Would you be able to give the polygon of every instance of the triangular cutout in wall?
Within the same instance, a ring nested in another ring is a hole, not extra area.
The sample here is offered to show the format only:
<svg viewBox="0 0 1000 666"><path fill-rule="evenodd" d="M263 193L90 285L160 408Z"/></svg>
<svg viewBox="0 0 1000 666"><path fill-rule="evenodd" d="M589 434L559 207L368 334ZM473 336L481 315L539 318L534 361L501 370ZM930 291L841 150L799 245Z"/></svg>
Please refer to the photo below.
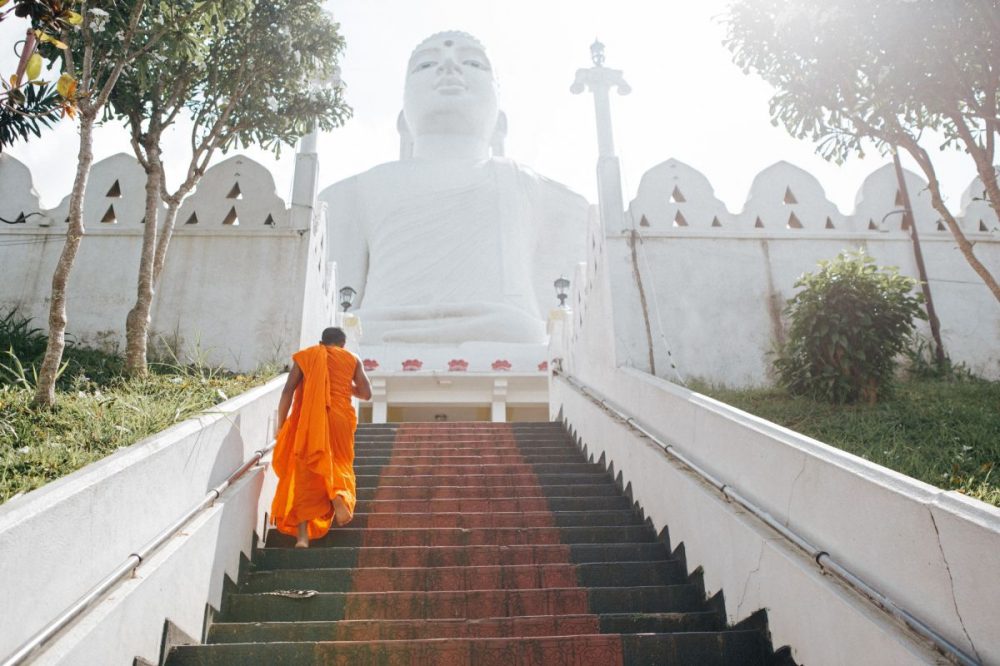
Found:
<svg viewBox="0 0 1000 666"><path fill-rule="evenodd" d="M112 198L121 198L122 194L119 180L116 179L111 187L105 196Z"/></svg>
<svg viewBox="0 0 1000 666"><path fill-rule="evenodd" d="M796 198L790 189L790 187L786 187L786 191L783 199L783 203L787 205L793 204L797 204L798 202Z"/></svg>
<svg viewBox="0 0 1000 666"><path fill-rule="evenodd" d="M100 221L101 223L112 224L117 222L116 214L113 205L110 205L108 209Z"/></svg>
<svg viewBox="0 0 1000 666"><path fill-rule="evenodd" d="M233 206L223 221L223 225L235 226L239 226L239 221L238 216L234 207Z"/></svg>

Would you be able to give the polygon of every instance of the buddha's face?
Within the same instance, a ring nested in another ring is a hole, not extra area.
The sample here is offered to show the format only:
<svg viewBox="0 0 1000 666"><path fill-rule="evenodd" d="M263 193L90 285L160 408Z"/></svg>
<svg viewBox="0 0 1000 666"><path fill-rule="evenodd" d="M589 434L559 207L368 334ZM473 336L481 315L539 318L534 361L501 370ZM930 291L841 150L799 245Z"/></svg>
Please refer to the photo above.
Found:
<svg viewBox="0 0 1000 666"><path fill-rule="evenodd" d="M411 133L415 138L426 134L452 134L477 136L488 140L496 125L498 111L497 86L490 62L481 47L475 42L459 34L445 33L422 43L411 57L407 74L404 96L404 114Z"/></svg>

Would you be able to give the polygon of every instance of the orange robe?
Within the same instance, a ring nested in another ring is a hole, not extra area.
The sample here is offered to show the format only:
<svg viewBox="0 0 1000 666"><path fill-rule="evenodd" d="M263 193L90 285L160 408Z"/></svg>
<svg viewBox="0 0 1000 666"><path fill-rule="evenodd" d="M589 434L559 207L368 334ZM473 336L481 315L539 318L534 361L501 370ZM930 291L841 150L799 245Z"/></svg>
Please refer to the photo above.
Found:
<svg viewBox="0 0 1000 666"><path fill-rule="evenodd" d="M278 434L272 465L279 479L271 511L271 521L279 531L296 537L299 523L307 521L309 539L323 538L329 530L334 516L331 500L340 495L353 515L356 499L356 481L353 467L354 453L354 434L358 420L352 404L352 382L358 361L352 353L340 347L317 345L298 352L292 357L305 376L295 391L291 412Z"/></svg>

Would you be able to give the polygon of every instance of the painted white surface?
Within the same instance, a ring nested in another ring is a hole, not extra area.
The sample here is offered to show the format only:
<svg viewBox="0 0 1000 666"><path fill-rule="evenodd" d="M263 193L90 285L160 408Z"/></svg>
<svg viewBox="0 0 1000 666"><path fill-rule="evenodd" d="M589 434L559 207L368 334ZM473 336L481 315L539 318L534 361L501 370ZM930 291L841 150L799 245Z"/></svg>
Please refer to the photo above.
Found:
<svg viewBox="0 0 1000 666"><path fill-rule="evenodd" d="M595 242L587 263L579 268L573 290L574 313L563 333L563 368L718 478L820 548L952 641L988 663L1000 662L1000 636L995 629L1000 613L1000 590L995 572L1000 544L1000 509L947 492L878 466L635 369L621 367L612 342L622 318L632 314L613 299L609 269L614 237L606 243ZM810 558L788 550L772 532L743 537L759 530L754 519L722 501L710 486L689 480L660 453L556 377L551 386L551 415L561 415L597 459L604 452L658 528L668 524L674 543L685 542L690 566L703 566L709 591L725 590L728 617L735 622L761 607L768 608L774 645L792 644L799 663L866 663L877 654L881 663L924 663L934 659L904 632L896 631L874 607L814 573ZM729 345L742 331L729 329Z"/></svg>
<svg viewBox="0 0 1000 666"><path fill-rule="evenodd" d="M168 542L136 570L135 576L124 581L107 597L96 605L33 662L37 664L132 664L136 656L154 664L159 663L164 622L167 618L190 638L201 640L207 605L219 610L221 604L225 576L237 581L241 556L250 557L258 501L265 468L257 467L234 485L210 508L198 516L177 536Z"/></svg>
<svg viewBox="0 0 1000 666"><path fill-rule="evenodd" d="M714 195L709 181L701 174L677 160L669 160L647 172L628 211L630 229L607 235L608 262L615 305L615 328L620 362L649 371L649 348L630 244L632 229L637 233L636 257L647 301L656 375L673 380L694 378L735 387L770 383L770 353L786 332L781 310L796 291L794 284L801 274L817 270L817 261L834 258L841 250L863 248L881 265L896 265L906 275L918 276L909 235L901 229L896 178L891 165L878 169L861 185L854 214L844 216L829 202L814 177L787 163L777 163L757 176L743 211L732 215ZM975 373L994 379L1000 378L1000 306L957 249L952 233L938 229L939 217L930 205L925 183L914 174L906 174L932 294L940 322L945 348L953 361L964 363ZM982 263L1000 275L1000 238L995 231L978 231L997 216L969 197L961 223ZM919 322L918 331L926 338L931 337L926 322Z"/></svg>
<svg viewBox="0 0 1000 666"><path fill-rule="evenodd" d="M656 447L616 421L556 377L552 385L553 403L595 460L604 454L631 487L634 500L641 505L657 530L668 526L672 547L683 542L689 569L702 566L708 595L723 589L729 622L738 622L760 608L766 608L773 646L791 645L798 664L864 664L876 659L879 664L937 663L934 654L899 630L885 615L819 572L809 558L797 552L787 541L759 524L736 506L721 499L713 489L669 463Z"/></svg>
<svg viewBox="0 0 1000 666"><path fill-rule="evenodd" d="M290 213L276 195L270 174L257 163L237 155L206 171L201 187L183 204L152 313L151 342L154 349L170 348L183 363L198 360L238 370L250 370L267 363L285 363L303 340L314 340L322 328L332 323L333 271L327 260L326 227L322 207L297 206L295 227L290 225ZM68 332L78 343L114 351L123 350L125 318L134 301L142 234L144 174L134 158L121 154L95 164L88 185L84 215L86 231L71 277L68 296ZM47 319L52 272L64 242L64 207L28 218L26 224L0 225L0 261L5 275L17 277L0 282L0 310L15 307L41 327ZM15 202L10 211L32 208L34 197L22 166L7 155L0 163L0 202ZM101 222L113 206L115 221ZM233 210L236 217L225 223Z"/></svg>
<svg viewBox="0 0 1000 666"><path fill-rule="evenodd" d="M175 426L56 481L0 506L0 584L6 602L0 606L0 654L6 655L50 621L138 549L202 499L273 436L274 414L284 377L216 406L210 413ZM204 603L218 604L223 572L234 578L240 550L248 554L252 530L262 533L265 505L258 508L259 474L235 495L235 503L223 521L217 511L199 536L187 530L197 546L184 552L180 570L189 569L166 587L175 591L154 603L146 595L136 608L148 602L149 609L127 613L131 636L123 643L131 650L141 643L143 650L123 657L157 655L164 617L182 621L185 632L198 637ZM260 498L269 502L272 486L269 482ZM66 663L127 663L103 660ZM192 613L197 614L197 627L191 624ZM116 602L131 605L115 593ZM157 615L165 607L169 612Z"/></svg>

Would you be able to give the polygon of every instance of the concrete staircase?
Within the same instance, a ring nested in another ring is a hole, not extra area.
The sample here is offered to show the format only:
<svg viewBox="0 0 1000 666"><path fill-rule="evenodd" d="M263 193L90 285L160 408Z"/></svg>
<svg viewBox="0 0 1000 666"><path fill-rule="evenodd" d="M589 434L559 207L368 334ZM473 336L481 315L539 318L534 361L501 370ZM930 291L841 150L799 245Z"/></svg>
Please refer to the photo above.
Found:
<svg viewBox="0 0 1000 666"><path fill-rule="evenodd" d="M528 664L540 666L638 664L785 664L789 658L772 652L762 612L737 627L727 629L720 596L706 600L699 571L689 576L681 547L673 552L636 511L602 467L586 461L559 424L417 423L360 426L356 444L359 499L355 521L304 550L292 549L292 539L272 531L254 555L252 565L208 629L206 645L174 647L168 654L167 664L405 664L443 666L455 664Z"/></svg>

